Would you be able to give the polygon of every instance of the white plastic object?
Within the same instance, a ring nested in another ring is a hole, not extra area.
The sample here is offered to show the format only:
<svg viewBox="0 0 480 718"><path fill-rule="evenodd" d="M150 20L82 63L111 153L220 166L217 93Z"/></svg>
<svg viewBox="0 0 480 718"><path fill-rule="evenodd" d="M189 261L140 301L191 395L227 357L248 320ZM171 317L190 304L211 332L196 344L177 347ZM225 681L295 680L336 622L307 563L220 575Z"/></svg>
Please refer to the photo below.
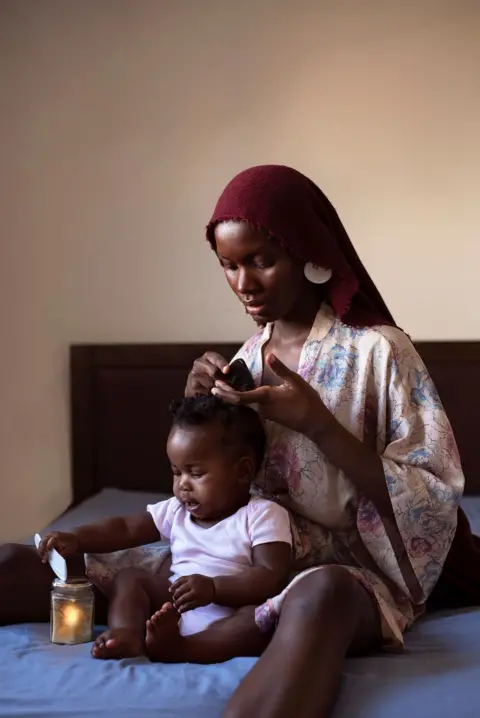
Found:
<svg viewBox="0 0 480 718"><path fill-rule="evenodd" d="M67 565L65 559L55 550L57 549L52 549L49 553L49 564L53 571L59 579L63 581L67 581ZM41 536L37 533L34 538L37 550L41 541Z"/></svg>

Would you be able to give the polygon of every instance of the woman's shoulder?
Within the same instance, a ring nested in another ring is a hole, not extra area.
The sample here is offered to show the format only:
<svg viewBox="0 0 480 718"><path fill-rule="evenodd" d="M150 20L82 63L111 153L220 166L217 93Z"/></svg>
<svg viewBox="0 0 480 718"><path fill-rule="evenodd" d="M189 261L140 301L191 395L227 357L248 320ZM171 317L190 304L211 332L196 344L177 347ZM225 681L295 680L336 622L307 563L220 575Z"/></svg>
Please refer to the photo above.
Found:
<svg viewBox="0 0 480 718"><path fill-rule="evenodd" d="M409 336L401 329L395 326L389 325L376 325L371 327L353 328L339 322L339 325L336 339L340 344L344 342L356 348L359 353L371 352L377 356L393 357L397 359L405 359L409 356L418 358L417 352Z"/></svg>
<svg viewBox="0 0 480 718"><path fill-rule="evenodd" d="M378 325L371 327L354 328L337 321L328 343L319 358L319 362L327 373L332 371L331 364L337 369L339 365L345 365L345 372L350 367L352 372L370 373L386 380L387 376L397 371L406 376L416 372L423 372L425 368L422 360L408 335L398 327L386 325Z"/></svg>
<svg viewBox="0 0 480 718"><path fill-rule="evenodd" d="M394 352L399 349L410 351L416 355L416 351L411 339L406 332L396 326L388 325L379 325L367 329L367 331L371 336L377 345L390 348L390 350Z"/></svg>

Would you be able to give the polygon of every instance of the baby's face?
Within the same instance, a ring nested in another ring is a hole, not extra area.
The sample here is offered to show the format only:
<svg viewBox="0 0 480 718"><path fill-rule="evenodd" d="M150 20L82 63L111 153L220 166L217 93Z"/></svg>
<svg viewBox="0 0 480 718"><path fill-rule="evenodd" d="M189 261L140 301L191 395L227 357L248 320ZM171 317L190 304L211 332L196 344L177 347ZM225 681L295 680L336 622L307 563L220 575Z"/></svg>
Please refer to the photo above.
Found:
<svg viewBox="0 0 480 718"><path fill-rule="evenodd" d="M246 471L233 456L232 451L222 441L225 429L220 422L216 422L196 427L173 427L167 442L167 451L171 464L174 478L173 491L178 500L182 502L193 517L202 520L219 520L232 514L245 503L244 498L248 493L248 486L253 476L245 476Z"/></svg>

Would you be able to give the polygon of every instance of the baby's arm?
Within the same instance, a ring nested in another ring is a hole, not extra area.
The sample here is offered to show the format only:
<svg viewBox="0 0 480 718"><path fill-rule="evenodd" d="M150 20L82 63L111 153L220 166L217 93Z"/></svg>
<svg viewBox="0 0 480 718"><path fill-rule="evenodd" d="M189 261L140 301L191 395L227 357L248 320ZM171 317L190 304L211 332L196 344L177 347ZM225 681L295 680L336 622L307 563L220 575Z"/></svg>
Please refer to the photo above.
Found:
<svg viewBox="0 0 480 718"><path fill-rule="evenodd" d="M219 605L231 607L239 607L249 605L258 605L281 592L287 583L292 564L292 550L290 544L282 542L274 542L255 546L252 550L252 558L253 566L246 569L236 576L218 576L213 579L215 594L214 602Z"/></svg>
<svg viewBox="0 0 480 718"><path fill-rule="evenodd" d="M54 531L45 535L39 546L39 553L44 561L48 561L48 552L54 548L62 555L66 557L75 553L105 553L134 547L154 542L161 537L150 512L145 513L130 516L113 518L78 527L70 532L62 532Z"/></svg>
<svg viewBox="0 0 480 718"><path fill-rule="evenodd" d="M160 536L150 512L144 512L139 514L123 517L112 518L74 529L73 533L77 536L79 543L79 551L83 553L105 553L152 543L159 540Z"/></svg>
<svg viewBox="0 0 480 718"><path fill-rule="evenodd" d="M131 548L155 542L162 538L170 539L171 525L175 512L179 505L177 499L171 499L147 506L147 511L136 515L106 519L102 521L78 527L70 532L50 532L43 537L38 549L43 561L48 562L48 552L54 548L62 555L66 557L76 553L107 553L119 550Z"/></svg>
<svg viewBox="0 0 480 718"><path fill-rule="evenodd" d="M181 613L214 603L221 605L235 608L250 605L259 605L269 598L278 594L286 585L291 567L291 545L285 542L273 542L256 546L252 550L252 566L233 576L218 576L214 578L196 574L179 578L170 588L176 609Z"/></svg>

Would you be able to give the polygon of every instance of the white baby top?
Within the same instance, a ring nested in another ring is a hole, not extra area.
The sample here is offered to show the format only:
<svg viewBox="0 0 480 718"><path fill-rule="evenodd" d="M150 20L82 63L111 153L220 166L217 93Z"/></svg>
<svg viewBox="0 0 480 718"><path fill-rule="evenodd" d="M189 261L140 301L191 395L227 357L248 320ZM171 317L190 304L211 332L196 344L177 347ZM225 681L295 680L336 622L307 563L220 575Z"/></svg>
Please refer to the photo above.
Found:
<svg viewBox="0 0 480 718"><path fill-rule="evenodd" d="M191 515L181 502L174 498L147 507L162 538L170 540L172 557L172 583L180 577L199 574L211 577L232 575L236 575L252 565L252 547L273 542L285 542L292 546L292 539L289 514L283 507L271 501L255 497L234 514L208 528L201 527L193 520ZM183 635L189 635L205 629L210 623L234 613L234 609L213 604L182 614L181 631Z"/></svg>

